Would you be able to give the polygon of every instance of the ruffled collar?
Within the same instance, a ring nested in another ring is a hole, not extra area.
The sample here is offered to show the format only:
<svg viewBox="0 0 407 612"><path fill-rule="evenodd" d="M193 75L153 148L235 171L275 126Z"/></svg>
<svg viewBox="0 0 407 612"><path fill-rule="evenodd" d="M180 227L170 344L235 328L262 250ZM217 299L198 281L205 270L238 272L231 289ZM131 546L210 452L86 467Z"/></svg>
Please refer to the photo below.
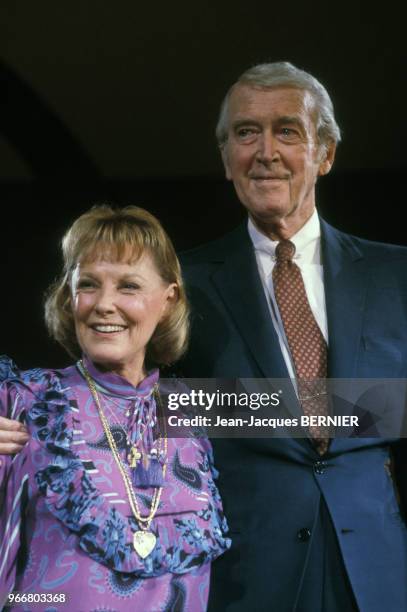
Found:
<svg viewBox="0 0 407 612"><path fill-rule="evenodd" d="M37 392L36 398L27 413L27 422L31 429L33 437L42 443L49 455L49 463L46 467L37 471L35 477L39 491L45 496L45 503L49 511L69 529L77 534L80 547L93 559L117 571L126 572L134 572L144 577L160 575L169 569L162 562L163 551L159 543L151 555L145 559L141 559L134 550L132 543L133 535L139 528L134 518L125 516L107 502L87 472L73 445L73 431L79 427L77 401L68 394L69 387L65 387L59 374L50 370L49 375L43 375L45 386L43 392ZM137 395L138 390L119 376L103 373L96 369L88 359L86 364L96 379L106 385L117 394L117 382L121 383L118 387L124 388ZM158 370L142 382L142 390L146 391L152 388L158 378Z"/></svg>
<svg viewBox="0 0 407 612"><path fill-rule="evenodd" d="M160 521L154 519L150 527L157 537L157 546L147 558L141 559L133 549L133 534L140 529L134 518L123 514L107 502L86 470L73 444L73 430L78 428L78 407L76 401L69 392L64 374L50 371L30 371L24 377L28 383L40 378L43 384L36 394L36 400L31 404L26 417L34 438L40 442L49 455L48 466L35 472L35 477L39 491L44 495L46 506L51 513L78 537L78 542L83 551L93 559L116 571L135 574L141 577L159 576L167 572L183 574L198 566L215 558L231 544L224 536L219 521L211 502L205 510L211 515L211 529L205 519L205 537L187 545L178 531L176 518L170 530L174 540L169 548L167 528L161 526L164 531L160 538ZM96 381L114 385L114 391L117 392L116 383L136 394L140 387L135 388L119 376L102 373L88 362ZM157 370L142 381L141 390L151 389L158 377Z"/></svg>
<svg viewBox="0 0 407 612"><path fill-rule="evenodd" d="M145 399L150 396L159 378L159 369L152 369L143 380L135 387L126 379L120 375L109 372L105 372L97 368L95 364L84 354L82 360L86 368L95 382L98 389L104 393L128 399Z"/></svg>

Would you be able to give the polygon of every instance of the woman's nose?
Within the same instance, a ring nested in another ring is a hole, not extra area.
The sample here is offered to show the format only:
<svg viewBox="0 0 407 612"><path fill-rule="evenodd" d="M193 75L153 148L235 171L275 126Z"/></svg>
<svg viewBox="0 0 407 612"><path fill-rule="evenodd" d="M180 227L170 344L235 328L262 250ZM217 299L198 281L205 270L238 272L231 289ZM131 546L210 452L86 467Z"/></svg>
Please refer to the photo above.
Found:
<svg viewBox="0 0 407 612"><path fill-rule="evenodd" d="M104 290L101 289L97 294L97 298L95 302L95 311L101 314L107 314L115 311L115 305L114 296L112 292L106 289Z"/></svg>

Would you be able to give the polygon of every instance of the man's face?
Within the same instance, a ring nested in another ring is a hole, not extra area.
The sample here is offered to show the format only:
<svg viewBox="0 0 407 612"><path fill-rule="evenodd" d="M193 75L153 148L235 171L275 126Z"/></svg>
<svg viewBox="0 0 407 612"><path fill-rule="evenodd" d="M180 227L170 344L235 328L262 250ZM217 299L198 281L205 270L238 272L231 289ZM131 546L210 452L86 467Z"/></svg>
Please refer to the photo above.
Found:
<svg viewBox="0 0 407 612"><path fill-rule="evenodd" d="M312 96L304 90L286 87L268 89L239 84L231 92L228 120L228 139L222 150L222 154L227 178L233 182L239 198L260 230L273 238L288 238L297 232L311 216L315 206L315 184L318 176L328 173L333 163L335 148L334 144L325 151L317 143Z"/></svg>

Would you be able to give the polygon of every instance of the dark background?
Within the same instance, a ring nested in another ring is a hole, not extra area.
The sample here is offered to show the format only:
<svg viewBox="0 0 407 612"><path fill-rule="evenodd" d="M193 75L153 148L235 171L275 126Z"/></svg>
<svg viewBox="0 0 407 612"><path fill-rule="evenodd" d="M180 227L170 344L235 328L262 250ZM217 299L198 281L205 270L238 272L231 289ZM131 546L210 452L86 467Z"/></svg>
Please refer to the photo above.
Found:
<svg viewBox="0 0 407 612"><path fill-rule="evenodd" d="M351 2L274 3L230 1L141 3L130 0L113 2L90 0L83 2L2 0L0 11L0 176L2 277L0 353L7 353L23 366L64 364L70 361L46 336L42 321L42 294L60 268L59 241L70 222L94 203L103 201L144 206L159 216L179 249L189 248L224 233L241 221L242 213L231 186L225 182L213 131L221 98L240 73L256 62L288 60L319 77L332 95L343 136L333 171L318 184L317 201L323 216L337 227L370 239L407 244L402 216L405 204L404 173L407 159L405 30L400 1L377 4Z"/></svg>

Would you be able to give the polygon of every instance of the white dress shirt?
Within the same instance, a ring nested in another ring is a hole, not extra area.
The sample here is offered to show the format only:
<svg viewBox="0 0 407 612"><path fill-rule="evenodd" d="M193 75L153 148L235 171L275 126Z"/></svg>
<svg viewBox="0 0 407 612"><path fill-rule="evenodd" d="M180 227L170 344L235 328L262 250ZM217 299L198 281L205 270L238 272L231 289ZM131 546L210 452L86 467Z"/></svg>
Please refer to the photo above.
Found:
<svg viewBox="0 0 407 612"><path fill-rule="evenodd" d="M328 337L327 320L324 285L323 280L323 269L321 259L321 235L319 218L316 209L306 224L289 240L295 244L296 250L294 260L301 272L310 306L317 323L328 345ZM295 369L284 330L274 293L272 273L275 263L275 251L278 241L273 241L258 230L249 217L248 226L248 231L254 247L258 269L265 293L272 321L279 340L280 346L290 377L295 379Z"/></svg>

